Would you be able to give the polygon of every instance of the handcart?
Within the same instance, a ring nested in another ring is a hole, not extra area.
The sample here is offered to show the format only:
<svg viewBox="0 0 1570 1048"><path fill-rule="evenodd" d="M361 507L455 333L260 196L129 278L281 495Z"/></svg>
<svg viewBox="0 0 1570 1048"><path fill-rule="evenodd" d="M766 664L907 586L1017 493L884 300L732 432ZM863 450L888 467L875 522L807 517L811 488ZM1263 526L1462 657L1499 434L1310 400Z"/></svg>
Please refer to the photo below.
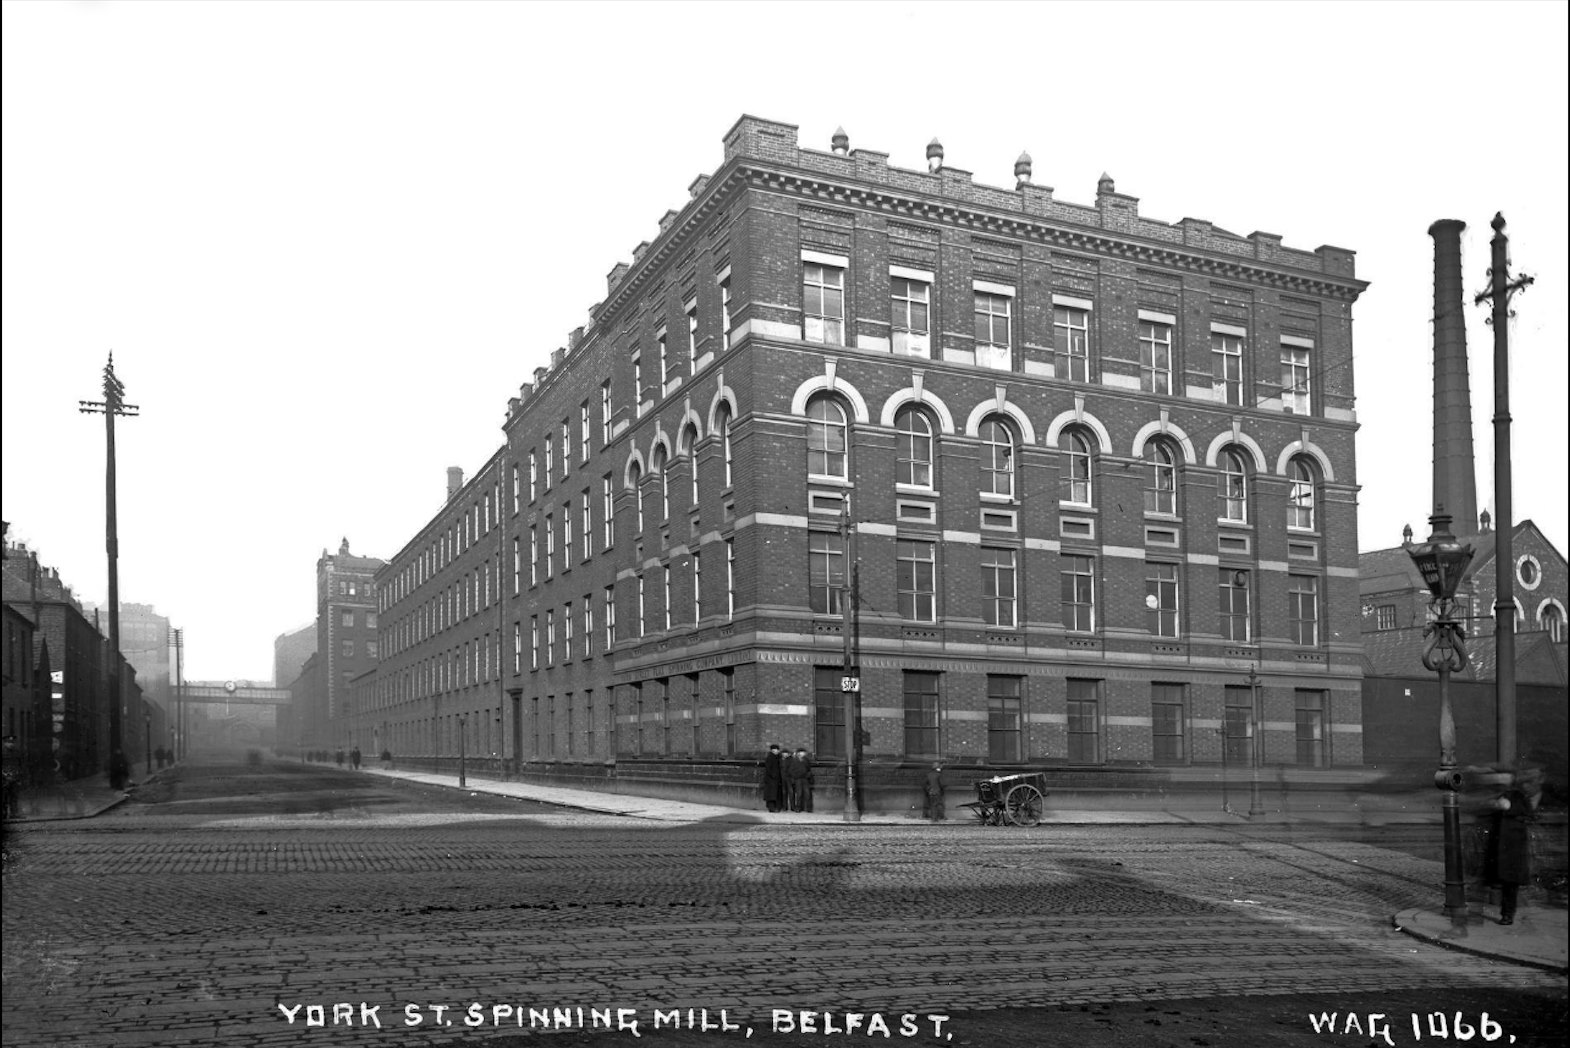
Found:
<svg viewBox="0 0 1570 1048"><path fill-rule="evenodd" d="M962 806L971 809L983 825L1035 826L1040 822L1046 791L1046 776L1041 773L1026 773L999 777L973 782L978 800Z"/></svg>

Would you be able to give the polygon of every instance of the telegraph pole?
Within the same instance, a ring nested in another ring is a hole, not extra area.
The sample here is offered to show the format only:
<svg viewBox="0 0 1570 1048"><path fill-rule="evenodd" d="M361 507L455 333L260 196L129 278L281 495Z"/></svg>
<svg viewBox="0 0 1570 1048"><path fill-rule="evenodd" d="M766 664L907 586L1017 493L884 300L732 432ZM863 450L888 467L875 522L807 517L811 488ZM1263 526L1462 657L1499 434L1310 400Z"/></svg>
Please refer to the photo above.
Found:
<svg viewBox="0 0 1570 1048"><path fill-rule="evenodd" d="M174 715L175 724L176 760L185 757L186 743L184 728L183 659L183 628L172 628L171 632L176 654L176 701Z"/></svg>
<svg viewBox="0 0 1570 1048"><path fill-rule="evenodd" d="M1512 763L1517 759L1515 665L1515 618L1513 540L1512 471L1509 399L1509 319L1514 315L1509 308L1509 297L1534 282L1530 275L1509 280L1508 240L1502 213L1497 213L1491 223L1493 230L1490 290L1476 295L1475 305L1492 300L1492 314L1488 321L1494 329L1495 530L1496 597L1494 607L1496 635L1496 700L1497 752L1500 762Z"/></svg>
<svg viewBox="0 0 1570 1048"><path fill-rule="evenodd" d="M850 520L849 498L847 494L840 526L846 563L842 584L842 630L844 645L842 683L846 777L843 822L860 822L860 815L856 795L855 767L857 719L856 714L861 683L854 661L854 632L852 616L857 594L855 588L850 585L852 575L854 530Z"/></svg>
<svg viewBox="0 0 1570 1048"><path fill-rule="evenodd" d="M108 569L108 607L110 634L109 775L112 789L123 788L128 770L127 759L123 752L122 693L118 603L118 549L116 507L116 470L114 420L117 415L137 416L140 407L123 402L124 386L115 375L111 350L103 374L103 402L78 401L81 413L102 413L106 419L106 546Z"/></svg>

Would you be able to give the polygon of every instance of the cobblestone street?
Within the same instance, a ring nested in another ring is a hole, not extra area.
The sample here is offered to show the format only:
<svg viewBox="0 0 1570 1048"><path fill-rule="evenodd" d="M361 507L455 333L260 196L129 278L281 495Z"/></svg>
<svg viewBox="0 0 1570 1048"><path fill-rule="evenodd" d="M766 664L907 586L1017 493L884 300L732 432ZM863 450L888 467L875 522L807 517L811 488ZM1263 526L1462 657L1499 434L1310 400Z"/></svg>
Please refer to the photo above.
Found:
<svg viewBox="0 0 1570 1048"><path fill-rule="evenodd" d="M268 811L268 804L183 801L126 804L96 819L27 826L14 836L4 886L4 1044L9 1045L157 1045L446 1044L528 1028L527 1008L633 1009L647 1044L655 1009L698 1009L769 1038L772 1010L932 1015L985 1010L1295 994L1333 1012L1350 993L1431 991L1433 1009L1447 1008L1446 989L1483 992L1539 991L1563 1013L1563 977L1433 947L1390 929L1392 912L1432 900L1441 876L1438 862L1320 832L1264 839L1214 827L1086 826L1013 830L966 825L850 826L673 825L582 813L542 813L453 793L468 811L410 790L402 803L336 803L315 811ZM353 1024L332 1025L335 1004L352 1004ZM464 1025L470 1003L484 1006L479 1025ZM305 1025L319 1005L330 1028Z"/></svg>

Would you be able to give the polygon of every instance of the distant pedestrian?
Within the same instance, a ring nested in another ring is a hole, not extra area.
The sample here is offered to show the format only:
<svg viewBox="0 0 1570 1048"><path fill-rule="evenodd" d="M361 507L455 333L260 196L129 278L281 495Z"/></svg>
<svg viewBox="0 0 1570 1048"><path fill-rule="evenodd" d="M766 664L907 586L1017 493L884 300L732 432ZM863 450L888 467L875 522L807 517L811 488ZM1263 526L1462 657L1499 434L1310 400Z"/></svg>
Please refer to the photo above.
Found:
<svg viewBox="0 0 1570 1048"><path fill-rule="evenodd" d="M1530 825L1534 820L1541 789L1541 773L1536 767L1513 773L1499 795L1492 803L1494 814L1484 875L1485 883L1500 888L1500 925L1513 925L1517 910L1520 886L1530 884Z"/></svg>
<svg viewBox="0 0 1570 1048"><path fill-rule="evenodd" d="M20 802L22 783L22 769L20 757L14 736L8 735L3 738L3 767L0 771L3 776L3 814L6 819L20 816Z"/></svg>
<svg viewBox="0 0 1570 1048"><path fill-rule="evenodd" d="M762 787L763 799L769 812L780 812L787 801L784 771L784 757L778 744L771 744L762 764Z"/></svg>
<svg viewBox="0 0 1570 1048"><path fill-rule="evenodd" d="M814 784L813 769L806 750L799 747L785 765L785 778L787 784L790 810L794 812L813 812L812 792Z"/></svg>
<svg viewBox="0 0 1570 1048"><path fill-rule="evenodd" d="M926 776L924 790L925 795L924 818L934 822L946 820L946 811L941 763L934 763Z"/></svg>
<svg viewBox="0 0 1570 1048"><path fill-rule="evenodd" d="M340 748L335 751L335 762L338 767L343 767L345 760L345 754L344 749Z"/></svg>
<svg viewBox="0 0 1570 1048"><path fill-rule="evenodd" d="M354 770L359 770L361 764L362 754L356 745L352 750L350 754L351 765Z"/></svg>

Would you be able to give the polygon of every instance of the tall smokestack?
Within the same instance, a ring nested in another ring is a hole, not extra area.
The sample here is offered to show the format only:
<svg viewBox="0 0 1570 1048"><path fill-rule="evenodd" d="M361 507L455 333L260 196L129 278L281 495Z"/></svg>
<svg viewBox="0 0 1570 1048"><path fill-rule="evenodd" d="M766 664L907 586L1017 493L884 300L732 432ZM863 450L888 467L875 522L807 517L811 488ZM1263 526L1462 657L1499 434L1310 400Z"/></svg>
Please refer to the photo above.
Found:
<svg viewBox="0 0 1570 1048"><path fill-rule="evenodd" d="M464 483L463 471L461 467L447 467L447 498L450 502L459 492L462 488Z"/></svg>
<svg viewBox="0 0 1570 1048"><path fill-rule="evenodd" d="M1451 515L1456 536L1476 534L1479 530L1468 365L1465 333L1460 236L1466 225L1461 220L1438 220L1427 230L1435 243L1434 282L1434 387L1433 488L1434 511Z"/></svg>

